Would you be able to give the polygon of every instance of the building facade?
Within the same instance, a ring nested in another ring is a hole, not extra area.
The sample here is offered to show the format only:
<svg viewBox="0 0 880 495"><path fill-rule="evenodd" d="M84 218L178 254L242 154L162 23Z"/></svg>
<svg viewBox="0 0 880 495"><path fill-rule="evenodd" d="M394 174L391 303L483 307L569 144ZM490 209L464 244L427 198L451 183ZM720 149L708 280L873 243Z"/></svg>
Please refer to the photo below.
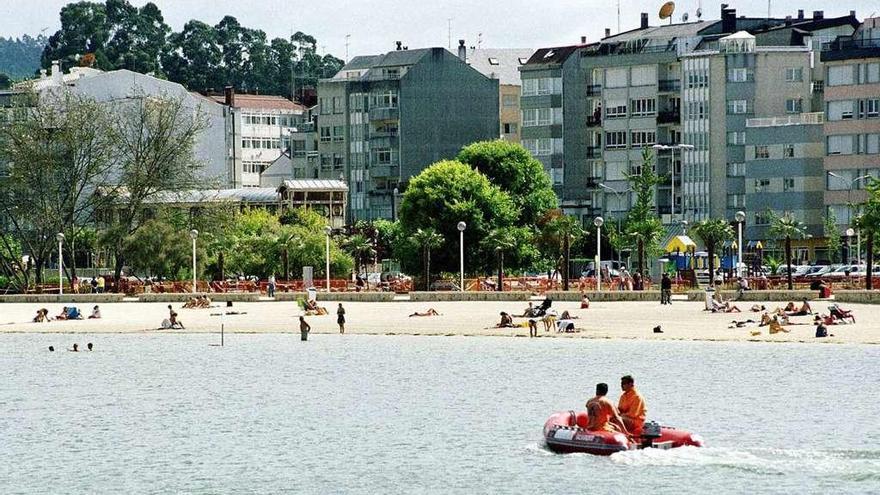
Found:
<svg viewBox="0 0 880 495"><path fill-rule="evenodd" d="M522 115L520 101L522 92L519 68L525 64L535 51L531 49L473 49L467 50L464 44L464 40L459 40L459 58L466 61L469 65L491 79L497 79L499 83L499 129L498 134L501 139L516 143L521 143Z"/></svg>
<svg viewBox="0 0 880 495"><path fill-rule="evenodd" d="M476 141L498 139L499 83L469 66L457 56L442 48L406 50L399 46L398 50L383 55L355 57L332 78L319 82L318 129L319 178L338 178L341 174L348 182L350 193L349 209L351 221L395 218L400 195L412 177L434 162L455 157L462 147Z"/></svg>
<svg viewBox="0 0 880 495"><path fill-rule="evenodd" d="M853 206L868 200L864 188L867 177L880 178L880 18L874 17L865 20L851 36L843 36L825 45L821 58L825 67L824 104L826 119L824 127L825 137L824 177L825 181L824 205L833 213L842 229L851 227L854 216L858 214L858 207Z"/></svg>

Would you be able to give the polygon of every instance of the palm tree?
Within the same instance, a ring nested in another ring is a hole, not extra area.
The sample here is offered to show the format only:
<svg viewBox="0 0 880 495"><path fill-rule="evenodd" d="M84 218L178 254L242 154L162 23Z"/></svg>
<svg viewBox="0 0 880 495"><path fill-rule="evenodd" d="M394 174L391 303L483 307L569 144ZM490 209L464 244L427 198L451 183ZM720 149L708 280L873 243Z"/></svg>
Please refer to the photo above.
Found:
<svg viewBox="0 0 880 495"><path fill-rule="evenodd" d="M496 228L489 232L489 233L483 241L483 243L487 248L496 252L499 258L498 279L497 291L503 291L504 254L512 250L516 247L516 237L507 228Z"/></svg>
<svg viewBox="0 0 880 495"><path fill-rule="evenodd" d="M424 271L424 290L428 292L430 284L430 258L431 250L442 246L443 242L443 238L435 229L431 228L422 229L420 228L412 235L412 239L422 251Z"/></svg>
<svg viewBox="0 0 880 495"><path fill-rule="evenodd" d="M880 229L880 181L874 179L870 179L866 187L869 193L869 199L863 206L863 214L857 217L856 222L856 227L866 234L866 252L867 257L866 290L873 290L873 277L874 245L875 235Z"/></svg>
<svg viewBox="0 0 880 495"><path fill-rule="evenodd" d="M355 234L348 238L343 244L346 250L353 258L355 262L355 271L359 273L364 263L364 259L370 259L374 256L376 252L374 248L373 243L365 234Z"/></svg>
<svg viewBox="0 0 880 495"><path fill-rule="evenodd" d="M548 219L542 229L541 236L541 241L551 245L554 252L558 249L559 256L554 256L557 266L562 265L563 290L569 290L570 270L570 253L572 246L578 243L587 234L576 217L565 215L560 208L549 213L544 217Z"/></svg>
<svg viewBox="0 0 880 495"><path fill-rule="evenodd" d="M768 234L773 237L785 240L785 255L787 267L787 280L788 290L793 290L792 273L791 248L791 242L792 238L797 238L802 239L807 238L806 227L801 221L796 220L789 212L782 216L777 216L770 211L771 221L771 225Z"/></svg>
<svg viewBox="0 0 880 495"><path fill-rule="evenodd" d="M734 233L733 229L729 223L722 219L708 219L696 224L691 230L706 246L708 253L708 258L710 277L710 281L713 280L715 269L714 265L716 246L734 237Z"/></svg>

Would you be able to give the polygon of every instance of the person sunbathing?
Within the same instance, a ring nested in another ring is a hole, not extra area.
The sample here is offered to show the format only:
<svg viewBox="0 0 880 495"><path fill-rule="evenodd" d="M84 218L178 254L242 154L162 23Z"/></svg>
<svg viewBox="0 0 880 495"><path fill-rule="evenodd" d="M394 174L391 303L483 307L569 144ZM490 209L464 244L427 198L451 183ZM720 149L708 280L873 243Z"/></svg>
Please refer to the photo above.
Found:
<svg viewBox="0 0 880 495"><path fill-rule="evenodd" d="M507 328L514 327L513 320L509 314L505 312L500 313L501 318L500 321L494 328Z"/></svg>
<svg viewBox="0 0 880 495"><path fill-rule="evenodd" d="M532 302L529 302L527 307L524 311L522 315L518 315L518 316L523 317L531 317L535 316L535 310Z"/></svg>
<svg viewBox="0 0 880 495"><path fill-rule="evenodd" d="M845 310L834 304L829 307L830 314L837 319L842 321L851 320L851 323L855 323L855 319L852 310Z"/></svg>
<svg viewBox="0 0 880 495"><path fill-rule="evenodd" d="M200 296L197 302L197 307L203 309L209 308L211 303L211 299L204 295Z"/></svg>
<svg viewBox="0 0 880 495"><path fill-rule="evenodd" d="M766 307L763 305L754 304L750 309L750 311L758 313L759 312L766 311Z"/></svg>
<svg viewBox="0 0 880 495"><path fill-rule="evenodd" d="M422 317L437 316L441 315L434 309L430 307L426 312L422 313L418 312L414 312L413 314L409 315L409 317Z"/></svg>
<svg viewBox="0 0 880 495"><path fill-rule="evenodd" d="M712 312L722 312L727 313L738 312L742 312L736 305L731 305L729 301L720 302L713 299L713 307Z"/></svg>
<svg viewBox="0 0 880 495"><path fill-rule="evenodd" d="M561 321L562 320L568 320L577 319L580 317L578 316L572 316L569 312L568 310L564 310L560 316Z"/></svg>
<svg viewBox="0 0 880 495"><path fill-rule="evenodd" d="M68 318L68 308L64 306L60 314L55 317L56 320L67 320Z"/></svg>
<svg viewBox="0 0 880 495"><path fill-rule="evenodd" d="M744 321L740 321L732 320L731 323L728 328L742 328L750 325L756 323L753 319L748 319Z"/></svg>
<svg viewBox="0 0 880 495"><path fill-rule="evenodd" d="M766 326L770 324L772 320L772 317L766 312L762 314L759 324L760 327Z"/></svg>
<svg viewBox="0 0 880 495"><path fill-rule="evenodd" d="M36 315L33 320L33 322L38 323L49 322L48 311L48 309L44 308L42 308L37 311Z"/></svg>
<svg viewBox="0 0 880 495"><path fill-rule="evenodd" d="M197 307L198 305L198 299L197 297L193 297L188 299L186 303L183 305L183 309L193 309Z"/></svg>
<svg viewBox="0 0 880 495"><path fill-rule="evenodd" d="M581 300L581 304L580 308L583 309L588 309L590 304L590 300L587 296L586 294L582 294Z"/></svg>
<svg viewBox="0 0 880 495"><path fill-rule="evenodd" d="M783 310L786 312L791 312L795 311L796 307L795 303L793 302L789 302L784 308Z"/></svg>
<svg viewBox="0 0 880 495"><path fill-rule="evenodd" d="M778 317L774 317L772 321L770 322L769 327L769 333L774 334L782 332L786 333L790 333L790 331L784 328L780 323Z"/></svg>
<svg viewBox="0 0 880 495"><path fill-rule="evenodd" d="M101 317L101 313L98 305L94 305L92 312L88 319L100 319Z"/></svg>
<svg viewBox="0 0 880 495"><path fill-rule="evenodd" d="M808 301L804 298L802 306L796 310L786 310L786 314L789 316L803 316L808 315L813 313ZM790 306L794 305L790 302ZM789 306L785 307L788 308Z"/></svg>

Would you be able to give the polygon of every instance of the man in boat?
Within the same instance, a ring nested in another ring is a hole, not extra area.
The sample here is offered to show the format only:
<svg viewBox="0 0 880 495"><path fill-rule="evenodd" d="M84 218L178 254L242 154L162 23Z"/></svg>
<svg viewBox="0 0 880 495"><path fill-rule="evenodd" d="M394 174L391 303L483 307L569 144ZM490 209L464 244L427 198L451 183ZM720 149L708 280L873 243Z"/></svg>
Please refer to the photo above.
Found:
<svg viewBox="0 0 880 495"><path fill-rule="evenodd" d="M621 378L621 386L623 393L619 400L618 409L622 420L629 432L636 436L641 435L646 416L646 407L644 399L634 386L634 378L630 375L626 375Z"/></svg>
<svg viewBox="0 0 880 495"><path fill-rule="evenodd" d="M596 385L596 396L588 400L586 404L586 408L589 416L589 422L586 429L593 431L618 431L623 433L629 435L629 431L620 416L615 406L606 396L608 392L608 385L605 383L600 383Z"/></svg>

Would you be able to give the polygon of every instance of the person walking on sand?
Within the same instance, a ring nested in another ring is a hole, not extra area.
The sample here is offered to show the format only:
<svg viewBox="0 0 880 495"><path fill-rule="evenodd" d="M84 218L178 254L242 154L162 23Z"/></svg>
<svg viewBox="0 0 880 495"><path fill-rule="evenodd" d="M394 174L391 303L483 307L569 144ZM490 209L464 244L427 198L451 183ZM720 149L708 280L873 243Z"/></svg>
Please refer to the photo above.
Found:
<svg viewBox="0 0 880 495"><path fill-rule="evenodd" d="M342 304L343 303L339 303L337 311L337 323L339 326L340 334L344 334L345 328L344 329L345 321L345 310Z"/></svg>
<svg viewBox="0 0 880 495"><path fill-rule="evenodd" d="M537 337L538 337L538 333L537 320L534 318L528 319L529 333L530 338Z"/></svg>
<svg viewBox="0 0 880 495"><path fill-rule="evenodd" d="M307 341L309 333L311 329L310 325L306 322L303 316L299 316L301 336L301 341Z"/></svg>
<svg viewBox="0 0 880 495"><path fill-rule="evenodd" d="M671 304L671 293L672 285L671 280L668 273L663 273L661 280L661 305Z"/></svg>
<svg viewBox="0 0 880 495"><path fill-rule="evenodd" d="M273 298L275 297L276 283L276 279L274 273L269 277L267 287L267 293L268 297Z"/></svg>

